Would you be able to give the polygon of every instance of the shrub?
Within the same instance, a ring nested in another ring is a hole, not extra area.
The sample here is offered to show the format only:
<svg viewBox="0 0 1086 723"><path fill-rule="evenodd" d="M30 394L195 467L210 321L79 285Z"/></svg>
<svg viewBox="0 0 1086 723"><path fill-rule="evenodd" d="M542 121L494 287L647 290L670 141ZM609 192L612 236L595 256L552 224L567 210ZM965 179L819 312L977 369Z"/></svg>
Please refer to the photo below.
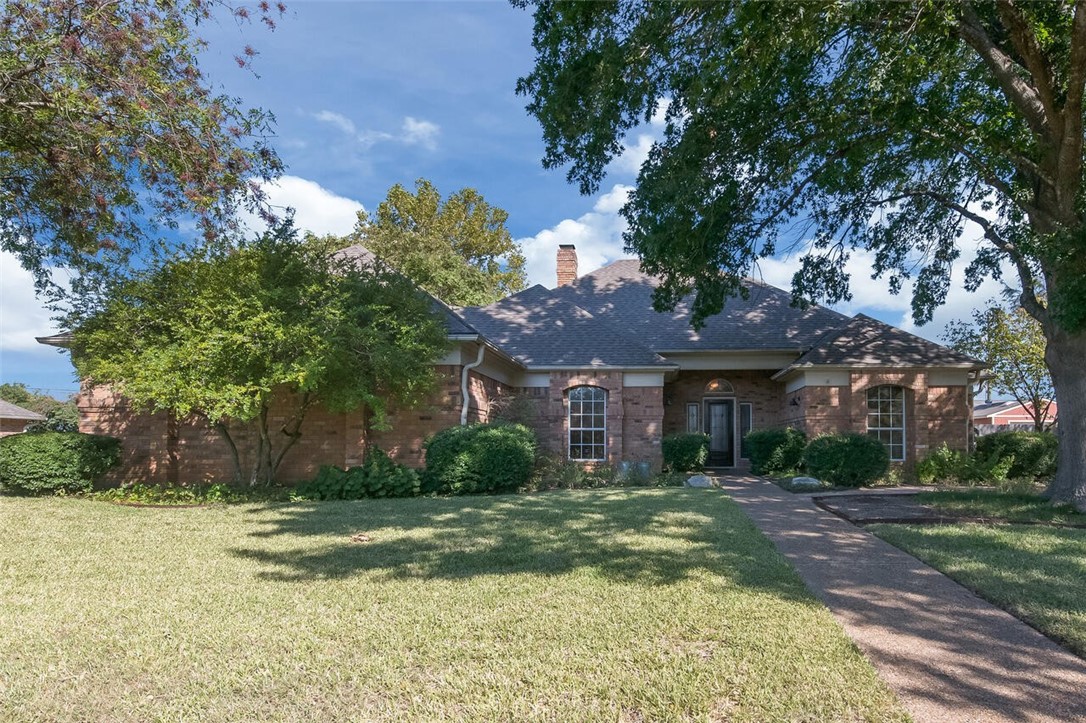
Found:
<svg viewBox="0 0 1086 723"><path fill-rule="evenodd" d="M811 441L804 453L803 462L807 470L814 476L835 486L858 487L875 482L886 474L890 465L889 455L884 445L876 439L858 433L845 433L819 437Z"/></svg>
<svg viewBox="0 0 1086 723"><path fill-rule="evenodd" d="M405 497L417 495L420 490L420 478L416 471L395 462L382 450L375 448L369 450L362 465L345 470L334 466L323 465L314 479L299 485L295 490L295 495L300 498L326 500L345 500L387 497Z"/></svg>
<svg viewBox="0 0 1086 723"><path fill-rule="evenodd" d="M662 440L662 454L665 467L670 470L680 472L699 471L703 469L709 453L709 435L700 433L678 433L665 436Z"/></svg>
<svg viewBox="0 0 1086 723"><path fill-rule="evenodd" d="M937 448L915 466L915 472L918 482L925 485L940 482L970 482L973 477L973 467L972 460L963 452L956 450L952 450L944 443L941 447Z"/></svg>
<svg viewBox="0 0 1086 723"><path fill-rule="evenodd" d="M88 491L99 477L120 463L121 440L107 436L83 434L76 432L41 432L12 435L0 439L0 488L29 493L74 492Z"/></svg>
<svg viewBox="0 0 1086 723"><path fill-rule="evenodd" d="M807 444L807 438L803 432L790 428L778 428L752 431L744 438L751 463L751 471L757 474L771 475L792 472L800 467Z"/></svg>
<svg viewBox="0 0 1086 723"><path fill-rule="evenodd" d="M998 465L1010 457L1014 458L1006 476L1013 479L1034 479L1050 477L1055 474L1058 454L1058 439L1054 434L1047 432L1005 431L977 437L975 457L992 466Z"/></svg>
<svg viewBox="0 0 1086 723"><path fill-rule="evenodd" d="M426 442L426 470L424 474L424 491L460 494L513 491L529 482L535 462L536 440L533 432L524 425L497 423L448 428L434 435Z"/></svg>

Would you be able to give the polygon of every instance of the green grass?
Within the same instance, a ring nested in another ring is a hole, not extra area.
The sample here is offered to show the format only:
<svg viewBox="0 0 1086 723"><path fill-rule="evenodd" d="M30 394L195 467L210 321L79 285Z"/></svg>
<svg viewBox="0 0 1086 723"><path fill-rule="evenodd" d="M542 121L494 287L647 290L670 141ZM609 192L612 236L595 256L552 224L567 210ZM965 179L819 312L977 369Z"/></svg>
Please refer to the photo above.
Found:
<svg viewBox="0 0 1086 723"><path fill-rule="evenodd" d="M1086 514L1077 513L1070 505L1054 506L1037 495L1006 492L994 489L967 489L928 492L917 495L917 502L931 505L937 509L962 516L981 517L1017 522L1037 522L1086 525Z"/></svg>
<svg viewBox="0 0 1086 723"><path fill-rule="evenodd" d="M561 492L518 496L147 509L69 498L0 498L0 720L721 720L898 720L906 716L893 696L789 566L724 495L707 489Z"/></svg>
<svg viewBox="0 0 1086 723"><path fill-rule="evenodd" d="M1086 530L1037 526L1008 525L992 526L973 524L918 526L881 524L867 527L887 541L917 557L1057 640L1081 656L1086 657Z"/></svg>

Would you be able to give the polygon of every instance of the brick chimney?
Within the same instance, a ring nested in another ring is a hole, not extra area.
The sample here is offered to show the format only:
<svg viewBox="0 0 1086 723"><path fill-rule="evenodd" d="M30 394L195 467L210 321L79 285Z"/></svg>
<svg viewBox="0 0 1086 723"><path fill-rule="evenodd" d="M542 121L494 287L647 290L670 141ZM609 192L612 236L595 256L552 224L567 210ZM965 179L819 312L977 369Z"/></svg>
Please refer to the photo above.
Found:
<svg viewBox="0 0 1086 723"><path fill-rule="evenodd" d="M569 285L577 279L578 275L578 260L575 245L571 244L560 244L557 253L557 262L556 266L557 274L557 286Z"/></svg>

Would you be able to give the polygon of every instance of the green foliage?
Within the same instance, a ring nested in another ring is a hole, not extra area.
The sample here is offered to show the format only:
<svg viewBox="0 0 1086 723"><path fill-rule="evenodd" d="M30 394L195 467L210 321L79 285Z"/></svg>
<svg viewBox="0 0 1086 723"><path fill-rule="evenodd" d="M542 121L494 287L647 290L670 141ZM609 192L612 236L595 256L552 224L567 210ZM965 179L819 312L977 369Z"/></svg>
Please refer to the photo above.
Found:
<svg viewBox="0 0 1086 723"><path fill-rule="evenodd" d="M281 488L271 490L264 488L239 488L221 483L209 484L181 485L155 485L135 484L112 488L93 493L93 498L105 501L120 503L160 506L175 506L285 501L289 499L287 492Z"/></svg>
<svg viewBox="0 0 1086 723"><path fill-rule="evenodd" d="M662 449L663 463L668 470L681 472L698 471L703 469L709 453L709 436L701 433L677 433L663 437L661 445Z"/></svg>
<svg viewBox="0 0 1086 723"><path fill-rule="evenodd" d="M975 457L989 461L991 465L1008 464L1006 476L1012 479L1039 479L1048 478L1056 473L1059 441L1054 434L1046 432L1005 431L977 437Z"/></svg>
<svg viewBox="0 0 1086 723"><path fill-rule="evenodd" d="M107 436L89 435L72 432L43 432L32 434L20 434L0 438L0 489L29 493L76 492L89 490L96 480L119 463L121 452L120 440Z"/></svg>
<svg viewBox="0 0 1086 723"><path fill-rule="evenodd" d="M134 252L147 252L160 236L161 227L194 216L205 241L236 228L237 213L242 207L254 208L264 199L256 181L272 179L283 167L268 142L272 120L269 113L241 108L237 99L217 94L197 60L205 44L194 32L196 26L221 14L241 23L250 13L227 2L125 0L111 1L0 2L0 178L4 179L0 202L0 248L13 253L45 283L49 267L60 266L84 272L114 267ZM265 3L251 13L270 27L282 10ZM240 64L248 65L256 52L247 47L237 55ZM87 281L77 277L75 292Z"/></svg>
<svg viewBox="0 0 1086 723"><path fill-rule="evenodd" d="M420 488L420 480L417 471L392 461L384 451L373 447L366 455L363 465L345 470L333 466L323 465L315 478L296 487L295 496L304 499L335 500L349 500L366 498L407 497L418 495Z"/></svg>
<svg viewBox="0 0 1086 723"><path fill-rule="evenodd" d="M973 480L971 458L967 453L957 450L952 450L944 443L916 464L914 471L918 481L922 484L950 483L969 483Z"/></svg>
<svg viewBox="0 0 1086 723"><path fill-rule="evenodd" d="M78 431L79 415L74 396L63 402L49 395L31 391L25 384L16 382L0 384L0 399L45 416L45 421L29 423L27 430L33 432L48 431L71 432Z"/></svg>
<svg viewBox="0 0 1086 723"><path fill-rule="evenodd" d="M807 471L818 479L836 486L849 487L858 487L870 484L882 478L890 468L889 454L885 446L876 439L856 432L817 437L808 444L803 456L803 463Z"/></svg>
<svg viewBox="0 0 1086 723"><path fill-rule="evenodd" d="M360 266L328 254L317 245L298 240L289 221L230 253L200 253L149 270L116 289L101 312L85 320L74 334L73 360L82 377L117 388L136 408L171 412L179 418L198 417L229 439L228 422L246 424L259 445L249 483L270 483L286 451L300 437L306 411L317 402L334 411L367 408L371 426L383 427L387 403L410 407L426 399L436 381L433 363L447 345L444 327L426 298L408 280L382 266ZM269 407L275 397L293 403L292 416L277 430L268 428ZM235 482L243 479L239 461L235 458Z"/></svg>
<svg viewBox="0 0 1086 723"><path fill-rule="evenodd" d="M1056 393L1045 360L1046 340L1041 325L1023 309L1019 308L1009 311L997 306L973 311L973 322L955 321L947 325L943 337L953 348L987 362L994 377L989 383L998 392L1011 395L1032 415L1036 431L1043 431L1052 426L1047 420L1047 413Z"/></svg>
<svg viewBox="0 0 1086 723"><path fill-rule="evenodd" d="M526 288L525 259L506 227L508 212L490 205L475 189L463 188L442 202L440 194L430 181L421 178L416 181L416 192L412 193L399 184L392 187L371 218L360 212L358 225L352 237L386 262L446 303L459 306L484 305Z"/></svg>
<svg viewBox="0 0 1086 723"><path fill-rule="evenodd" d="M422 491L455 494L510 492L529 484L535 462L536 442L534 433L524 425L498 423L453 427L437 432L426 443L426 466Z"/></svg>
<svg viewBox="0 0 1086 723"><path fill-rule="evenodd" d="M746 435L745 439L751 463L752 473L763 475L775 475L786 474L799 469L807 443L806 435L801 431L790 428L777 428L752 431Z"/></svg>

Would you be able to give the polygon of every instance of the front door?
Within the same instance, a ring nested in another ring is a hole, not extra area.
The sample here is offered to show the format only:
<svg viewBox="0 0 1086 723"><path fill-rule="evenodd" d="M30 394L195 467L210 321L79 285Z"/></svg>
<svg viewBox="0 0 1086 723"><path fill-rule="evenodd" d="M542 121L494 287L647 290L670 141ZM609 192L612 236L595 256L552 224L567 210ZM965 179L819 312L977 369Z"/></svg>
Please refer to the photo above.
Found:
<svg viewBox="0 0 1086 723"><path fill-rule="evenodd" d="M705 402L706 408L706 431L710 438L708 462L710 466L732 467L735 465L734 450L734 400L714 400Z"/></svg>

